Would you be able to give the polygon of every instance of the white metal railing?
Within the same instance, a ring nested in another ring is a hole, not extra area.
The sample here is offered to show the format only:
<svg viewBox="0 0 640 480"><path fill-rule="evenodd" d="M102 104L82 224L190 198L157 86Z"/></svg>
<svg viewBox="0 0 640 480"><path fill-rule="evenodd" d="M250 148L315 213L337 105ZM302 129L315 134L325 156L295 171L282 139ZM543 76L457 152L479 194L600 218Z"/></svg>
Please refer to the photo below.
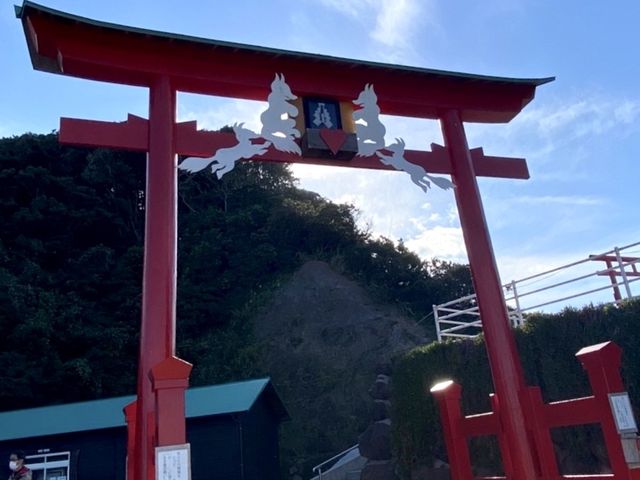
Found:
<svg viewBox="0 0 640 480"><path fill-rule="evenodd" d="M357 444L341 452L327 460L319 464L312 468L312 472L317 473L317 477L313 477L316 479L321 480L323 476L323 471L325 472L331 468L336 463L348 454L354 450L359 448L359 444Z"/></svg>
<svg viewBox="0 0 640 480"><path fill-rule="evenodd" d="M50 480L67 480L70 476L70 457L71 453L69 451L52 453L48 450L39 451L38 454L26 456L25 463L33 473L35 478Z"/></svg>
<svg viewBox="0 0 640 480"><path fill-rule="evenodd" d="M626 299L640 296L640 284L636 283L640 278L640 241L620 248L616 247L609 251L601 254L591 255L584 259L518 280L503 285L503 291L512 326L520 326L526 321L522 313L544 309L558 309L572 304L572 300L580 298L593 303L618 303ZM477 336L483 330L475 293L433 307L434 317L438 342L448 338L468 338ZM596 261L604 265L604 269L594 268ZM604 284L602 277L608 277L608 283Z"/></svg>

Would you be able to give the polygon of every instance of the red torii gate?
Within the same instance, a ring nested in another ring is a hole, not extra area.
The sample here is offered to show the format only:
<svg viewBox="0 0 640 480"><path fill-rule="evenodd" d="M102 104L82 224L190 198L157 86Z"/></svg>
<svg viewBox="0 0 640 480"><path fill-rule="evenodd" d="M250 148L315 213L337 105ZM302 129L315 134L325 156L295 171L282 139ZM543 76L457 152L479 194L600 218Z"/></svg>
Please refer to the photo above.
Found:
<svg viewBox="0 0 640 480"><path fill-rule="evenodd" d="M128 466L129 478L154 479L154 447L185 443L184 394L191 366L175 357L176 228L177 192L176 154L209 157L215 149L235 144L233 135L198 131L195 122L176 123L176 91L265 101L273 74L282 71L299 96L322 96L349 103L366 84L375 84L380 109L384 114L440 120L446 146L433 145L431 151L405 151L406 159L423 167L430 173L450 173L455 185L455 195L483 325L503 432L509 446L514 471L507 474L519 480L533 480L537 474L519 395L525 387L521 366L512 335L476 179L477 175L508 178L529 178L525 160L485 156L482 149L469 150L462 122L508 123L533 99L536 87L553 80L501 78L397 66L248 46L120 26L74 16L26 1L16 12L22 22L34 69L80 78L147 87L150 95L148 120L133 116L123 123L61 119L60 142L72 144L121 148L148 152L143 300L137 402L126 409L129 423L129 454L135 466ZM301 157L271 149L258 160L306 163L389 170L375 156L343 161Z"/></svg>

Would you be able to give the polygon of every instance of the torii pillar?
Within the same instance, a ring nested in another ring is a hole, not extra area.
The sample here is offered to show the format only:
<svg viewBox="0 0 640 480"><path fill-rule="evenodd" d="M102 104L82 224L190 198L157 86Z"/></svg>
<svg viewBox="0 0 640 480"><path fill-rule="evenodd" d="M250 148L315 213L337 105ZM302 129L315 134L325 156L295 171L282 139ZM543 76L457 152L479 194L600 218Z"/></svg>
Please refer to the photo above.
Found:
<svg viewBox="0 0 640 480"><path fill-rule="evenodd" d="M137 403L125 409L130 426L128 452L133 459L128 480L151 480L155 479L154 448L159 446L185 443L184 394L191 365L175 357L176 236L177 188L176 154L209 157L215 150L236 144L232 134L198 131L195 122L175 123L177 91L265 101L273 75L282 71L298 96L323 97L350 103L366 84L375 84L380 110L386 114L440 120L446 146L432 145L431 151L405 151L405 158L432 173L451 174L485 334L489 359L512 471L505 472L510 480L534 480L537 474L519 394L525 384L506 309L477 183L476 176L528 179L525 160L486 156L481 149L469 150L462 122L504 123L510 121L534 96L536 87L554 79L510 79L387 65L241 45L131 28L88 20L26 1L15 13L21 19L34 68L52 73L149 88L149 120L132 116L124 123L61 119L60 142L79 145L102 146L148 152L143 297ZM349 161L302 157L271 149L256 160L345 166L356 168L389 169L375 157L357 157Z"/></svg>
<svg viewBox="0 0 640 480"><path fill-rule="evenodd" d="M511 464L513 471L509 471L509 462L503 462L506 478L531 479L537 477L525 422L525 416L519 396L525 385L523 373L512 332L489 234L478 187L469 151L462 121L457 111L447 111L442 115L441 123L446 145L450 152L452 164L452 177L456 186L455 195L476 294L496 394L502 406L508 408L509 413L501 416L505 436L509 439L511 458L518 459Z"/></svg>

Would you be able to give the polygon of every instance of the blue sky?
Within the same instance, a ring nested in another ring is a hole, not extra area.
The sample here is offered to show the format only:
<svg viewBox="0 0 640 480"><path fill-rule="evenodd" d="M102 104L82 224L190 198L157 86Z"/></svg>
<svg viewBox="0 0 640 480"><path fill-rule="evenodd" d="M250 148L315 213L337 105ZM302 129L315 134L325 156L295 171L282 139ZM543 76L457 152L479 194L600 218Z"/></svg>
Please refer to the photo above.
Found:
<svg viewBox="0 0 640 480"><path fill-rule="evenodd" d="M557 81L539 88L535 100L509 125L466 125L470 147L483 146L486 154L527 157L532 179L526 181L483 179L479 181L502 281L510 281L620 246L640 241L640 215L637 205L640 164L640 62L638 58L640 2L629 0L610 2L531 0L442 1L420 0L372 0L224 1L114 0L94 3L69 0L41 0L43 5L89 18L138 27L263 46L438 69L501 76L529 78L555 76ZM303 186L335 201L349 201L361 209L360 221L376 234L403 241L422 256L467 261L452 193L432 189L427 195L413 185L404 173L298 166L293 169ZM84 81L34 71L30 64L21 27L13 12L13 2L2 0L0 14L0 137L30 132L44 133L57 129L59 116L120 121L129 113L147 115L147 92L143 89ZM226 100L180 94L179 119L197 119L202 127L215 128L242 121L256 128L263 103ZM405 139L409 149L426 149L431 142L443 143L437 122L385 117L388 144L397 136Z"/></svg>

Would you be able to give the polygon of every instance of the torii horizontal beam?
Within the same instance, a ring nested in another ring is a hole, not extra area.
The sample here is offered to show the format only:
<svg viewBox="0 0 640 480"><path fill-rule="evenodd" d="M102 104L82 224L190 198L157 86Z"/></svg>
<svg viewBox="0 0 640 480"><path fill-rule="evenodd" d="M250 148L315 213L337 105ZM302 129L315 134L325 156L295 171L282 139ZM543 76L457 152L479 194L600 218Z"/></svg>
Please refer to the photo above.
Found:
<svg viewBox="0 0 640 480"><path fill-rule="evenodd" d="M105 147L144 152L148 152L148 120L141 117L129 114L126 122L111 122L66 118L61 118L59 138L61 143L94 147ZM175 136L176 154L186 156L209 157L218 149L233 146L237 141L234 135L230 133L205 131L198 130L196 121L176 123ZM486 156L481 147L470 150L476 176L521 179L529 179L529 173L525 159L493 156ZM393 167L382 163L377 156L355 157L349 161L321 158L303 157L290 153L279 151L271 147L267 152L255 160L277 162L335 166L395 171ZM440 145L431 143L431 151L405 150L404 154L407 160L423 167L428 172L436 174L450 174L452 170L450 157L447 149Z"/></svg>

